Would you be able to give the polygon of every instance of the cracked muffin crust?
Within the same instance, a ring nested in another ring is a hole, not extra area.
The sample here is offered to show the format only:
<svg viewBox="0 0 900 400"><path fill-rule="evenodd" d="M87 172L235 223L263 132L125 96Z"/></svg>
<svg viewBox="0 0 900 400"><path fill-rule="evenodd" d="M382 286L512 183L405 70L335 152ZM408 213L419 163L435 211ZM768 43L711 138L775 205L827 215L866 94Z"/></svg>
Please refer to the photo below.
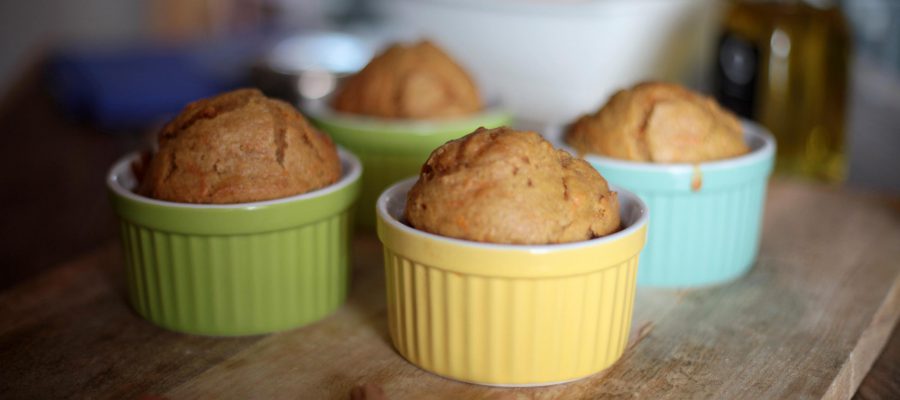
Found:
<svg viewBox="0 0 900 400"><path fill-rule="evenodd" d="M387 118L418 119L461 116L471 114L481 110L482 106L478 91L470 76L442 50L430 42L425 41L412 45L394 44L378 56L374 57L366 67L350 78L339 90L333 103L334 109L348 113Z"/></svg>
<svg viewBox="0 0 900 400"><path fill-rule="evenodd" d="M749 152L743 138L742 128L737 118L728 111L723 109L712 99L675 84L649 82L639 84L630 89L621 90L614 94L602 108L593 115L584 115L568 128L565 141L580 154L593 153L626 160L665 163L693 163L734 157Z"/></svg>
<svg viewBox="0 0 900 400"><path fill-rule="evenodd" d="M256 89L241 89L191 103L173 120L164 127L159 136L159 150L150 160L143 174L138 193L152 198L177 202L219 204L238 203L267 200L305 193L332 184L341 177L340 161L335 146L328 137L316 131L295 108L284 102L268 98Z"/></svg>
<svg viewBox="0 0 900 400"><path fill-rule="evenodd" d="M435 150L423 166L418 180L408 193L404 218L415 228L439 235L482 242L517 244L549 244L586 240L612 233L619 229L620 221L617 194L610 191L605 179L585 161L574 158L564 151L558 150L536 133L502 127L494 129L480 128L467 136L449 142Z"/></svg>

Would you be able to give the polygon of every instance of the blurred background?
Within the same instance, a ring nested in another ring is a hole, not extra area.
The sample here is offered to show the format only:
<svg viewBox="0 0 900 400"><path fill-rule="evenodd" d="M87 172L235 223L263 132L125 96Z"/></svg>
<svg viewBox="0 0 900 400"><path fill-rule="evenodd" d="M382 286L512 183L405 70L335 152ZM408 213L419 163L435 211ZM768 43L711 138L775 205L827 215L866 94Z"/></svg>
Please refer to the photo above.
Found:
<svg viewBox="0 0 900 400"><path fill-rule="evenodd" d="M780 159L780 171L900 193L900 169L892 152L900 148L900 135L891 120L900 105L900 2L888 0L739 0L727 2L712 0L570 1L566 2L494 0L88 0L82 1L38 0L27 2L5 2L0 6L3 34L0 38L0 94L9 91L22 71L45 61L47 86L69 115L108 130L124 130L153 125L189 101L235 86L255 85L274 95L298 102L325 97L343 77L360 68L387 42L428 37L447 49L471 71L490 100L501 103L516 113L522 126L535 127L565 123L582 113L594 110L615 90L649 78L676 81L711 94L744 117L756 119L775 131L784 152L791 151L800 155Z"/></svg>
<svg viewBox="0 0 900 400"><path fill-rule="evenodd" d="M234 87L256 85L269 94L300 103L326 97L344 77L358 70L387 42L427 37L444 47L473 74L489 101L502 103L517 115L520 126L536 128L564 124L582 113L596 110L613 91L644 79L677 81L710 94L743 117L760 121L775 133L780 143L779 172L900 194L900 130L896 129L900 105L900 2L892 0L593 0L557 2L534 0L92 0L37 0L0 4L0 94L9 92L23 72L40 64L44 73L41 82L69 117L108 132L135 132L153 128L189 101Z"/></svg>
<svg viewBox="0 0 900 400"><path fill-rule="evenodd" d="M779 147L777 166L780 179L793 179L838 190L846 188L900 199L900 0L231 0L13 0L0 2L0 129L7 138L0 150L0 291L114 239L118 227L105 196L104 173L121 155L150 146L158 128L188 102L239 86L255 86L300 106L324 100L348 76L364 66L387 42L429 38L445 49L473 75L488 101L512 110L520 127L538 129L565 124L582 113L596 111L614 91L650 79L678 82L708 94L743 117L761 122L777 136ZM886 381L896 383L896 369L882 369Z"/></svg>
<svg viewBox="0 0 900 400"><path fill-rule="evenodd" d="M900 0L566 0L37 0L0 2L0 127L8 139L0 153L1 243L0 289L97 246L116 235L116 224L105 198L103 173L121 154L150 147L158 127L190 101L239 86L258 86L268 93L301 105L321 100L390 41L429 38L445 49L473 75L488 101L511 109L520 127L539 129L567 123L582 113L594 111L616 90L650 78L679 82L713 96L740 115L761 122L774 132L779 142L778 174L811 182L897 196L900 191Z"/></svg>

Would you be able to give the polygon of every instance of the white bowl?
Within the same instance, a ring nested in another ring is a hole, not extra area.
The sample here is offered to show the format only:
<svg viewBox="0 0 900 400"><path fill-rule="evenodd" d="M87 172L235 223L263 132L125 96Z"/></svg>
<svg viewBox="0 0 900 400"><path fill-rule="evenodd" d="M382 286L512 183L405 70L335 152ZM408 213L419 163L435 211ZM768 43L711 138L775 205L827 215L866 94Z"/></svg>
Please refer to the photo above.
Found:
<svg viewBox="0 0 900 400"><path fill-rule="evenodd" d="M558 2L495 0L386 0L380 3L391 27L400 27L394 35L410 37L428 37L444 47L472 72L482 89L495 95L519 117L539 122L562 123L590 110L595 110L615 89L648 79L682 82L692 86L700 86L711 59L721 3L714 0L591 0Z"/></svg>

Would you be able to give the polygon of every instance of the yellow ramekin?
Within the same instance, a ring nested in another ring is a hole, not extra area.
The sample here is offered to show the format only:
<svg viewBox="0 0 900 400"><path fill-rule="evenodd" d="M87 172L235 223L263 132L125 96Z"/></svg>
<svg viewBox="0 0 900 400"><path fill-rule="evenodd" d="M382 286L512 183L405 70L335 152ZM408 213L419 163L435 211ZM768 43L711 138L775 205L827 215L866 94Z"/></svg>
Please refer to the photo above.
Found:
<svg viewBox="0 0 900 400"><path fill-rule="evenodd" d="M630 329L639 252L644 246L649 215L645 204L634 194L617 188L624 229L609 236L582 242L552 245L509 245L481 243L444 237L417 230L401 222L407 193L416 180L412 177L387 188L377 202L377 230L384 249L390 338L398 352L411 363L436 374L460 381L497 386L538 386L567 382L591 375L612 365L623 353Z"/></svg>

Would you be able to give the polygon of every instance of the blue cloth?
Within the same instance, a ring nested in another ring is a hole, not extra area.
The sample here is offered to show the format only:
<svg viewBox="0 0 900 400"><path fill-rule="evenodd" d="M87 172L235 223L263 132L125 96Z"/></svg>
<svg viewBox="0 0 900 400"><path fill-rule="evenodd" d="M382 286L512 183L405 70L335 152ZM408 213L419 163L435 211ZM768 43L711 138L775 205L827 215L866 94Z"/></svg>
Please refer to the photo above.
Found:
<svg viewBox="0 0 900 400"><path fill-rule="evenodd" d="M61 104L77 118L86 119L105 128L135 127L151 123L176 113L189 102L231 89L244 84L246 65L245 51L235 47L223 46L169 47L151 46L120 49L95 49L62 51L52 58L48 65L47 76L50 89Z"/></svg>

